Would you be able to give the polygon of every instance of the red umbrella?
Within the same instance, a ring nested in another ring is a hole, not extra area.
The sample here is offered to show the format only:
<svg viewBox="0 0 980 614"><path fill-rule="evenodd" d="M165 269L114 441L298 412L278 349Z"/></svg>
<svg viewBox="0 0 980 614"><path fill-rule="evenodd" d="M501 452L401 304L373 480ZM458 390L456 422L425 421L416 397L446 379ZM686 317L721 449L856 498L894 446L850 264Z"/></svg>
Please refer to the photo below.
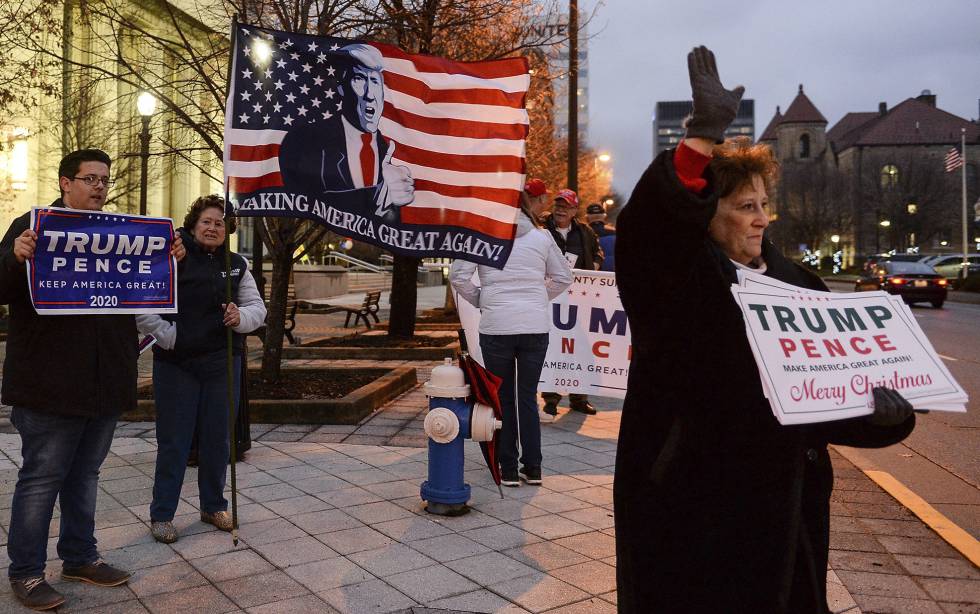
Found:
<svg viewBox="0 0 980 614"><path fill-rule="evenodd" d="M468 348L464 331L459 329L458 333L461 347L460 358L460 366L464 372L466 381L470 386L472 395L476 401L492 408L495 418L502 421L503 417L499 396L499 389L502 383L502 379L491 372L477 362L468 352ZM503 494L501 487L501 475L497 459L498 431L494 431L491 442L479 442L481 450L502 498Z"/></svg>

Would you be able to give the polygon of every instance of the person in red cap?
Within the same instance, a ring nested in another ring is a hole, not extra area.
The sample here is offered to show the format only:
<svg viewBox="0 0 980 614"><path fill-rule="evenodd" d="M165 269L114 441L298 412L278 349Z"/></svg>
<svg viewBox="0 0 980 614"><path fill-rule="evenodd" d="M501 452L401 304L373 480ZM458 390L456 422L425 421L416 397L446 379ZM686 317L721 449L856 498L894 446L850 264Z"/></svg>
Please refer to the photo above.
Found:
<svg viewBox="0 0 980 614"><path fill-rule="evenodd" d="M575 191L566 188L557 192L551 214L545 224L560 249L574 269L598 270L602 264L604 256L595 233L588 225L576 219L579 209L579 200ZM557 407L563 395L553 392L543 392L542 397L545 402L541 417L542 421L551 422L557 414ZM592 416L596 411L585 394L569 394L571 409Z"/></svg>
<svg viewBox="0 0 980 614"><path fill-rule="evenodd" d="M530 178L525 185L525 194L528 198L530 211L534 217L535 223L539 223L542 217L548 209L548 192L547 187L544 181L538 178Z"/></svg>

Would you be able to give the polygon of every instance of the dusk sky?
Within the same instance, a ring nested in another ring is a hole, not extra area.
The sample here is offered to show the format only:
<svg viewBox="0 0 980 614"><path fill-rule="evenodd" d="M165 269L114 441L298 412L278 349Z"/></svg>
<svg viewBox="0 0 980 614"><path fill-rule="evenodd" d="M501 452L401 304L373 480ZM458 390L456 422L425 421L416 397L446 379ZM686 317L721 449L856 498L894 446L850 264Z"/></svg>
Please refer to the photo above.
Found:
<svg viewBox="0 0 980 614"><path fill-rule="evenodd" d="M778 104L785 110L795 96L799 84L832 126L848 111L876 111L881 100L892 107L927 88L937 95L937 107L967 119L977 119L980 94L980 5L974 0L933 0L929 2L862 0L715 2L704 0L607 0L589 25L589 64L590 144L613 155L614 187L626 198L652 158L652 119L656 101L690 99L686 54L694 46L703 43L715 52L722 81L729 88L742 83L746 88L745 97L755 99L757 136L767 126Z"/></svg>

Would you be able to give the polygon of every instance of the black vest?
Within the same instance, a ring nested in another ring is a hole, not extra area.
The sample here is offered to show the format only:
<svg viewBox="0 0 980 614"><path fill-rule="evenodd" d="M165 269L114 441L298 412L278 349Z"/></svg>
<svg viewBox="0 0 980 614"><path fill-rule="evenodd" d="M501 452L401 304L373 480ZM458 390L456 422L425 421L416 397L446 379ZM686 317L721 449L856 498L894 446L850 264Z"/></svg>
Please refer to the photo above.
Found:
<svg viewBox="0 0 980 614"><path fill-rule="evenodd" d="M172 362L226 350L227 345L222 306L226 301L224 251L223 247L212 253L204 251L182 227L179 231L187 252L186 257L178 265L178 313L163 315L164 320L176 322L177 329L176 342L173 350L165 350L156 345L153 349L155 358ZM236 303L241 280L247 268L246 259L232 252L231 263L232 301ZM243 335L235 333L233 337L233 348L236 356L243 352Z"/></svg>

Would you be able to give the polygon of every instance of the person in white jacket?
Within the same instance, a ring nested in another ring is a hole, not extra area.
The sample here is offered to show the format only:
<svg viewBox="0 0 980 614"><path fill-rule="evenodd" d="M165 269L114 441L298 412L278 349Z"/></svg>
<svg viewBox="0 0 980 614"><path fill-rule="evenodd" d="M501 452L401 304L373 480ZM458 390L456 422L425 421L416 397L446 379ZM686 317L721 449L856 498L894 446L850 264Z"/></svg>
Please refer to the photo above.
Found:
<svg viewBox="0 0 980 614"><path fill-rule="evenodd" d="M541 485L541 436L536 396L538 383L547 350L551 325L550 301L566 290L572 283L571 267L548 232L538 227L535 221L547 203L546 189L540 180L530 180L521 194L521 212L518 216L516 236L511 253L503 270L459 260L454 261L450 273L450 281L454 289L467 301L480 309L480 346L486 368L502 379L500 398L503 411L503 426L499 436L498 453L503 485L517 487L521 479L533 485ZM474 271L479 276L480 286L473 283ZM518 455L518 432L520 440L520 459Z"/></svg>
<svg viewBox="0 0 980 614"><path fill-rule="evenodd" d="M200 197L192 204L179 231L187 249L187 256L178 266L178 314L137 316L139 332L155 336L153 375L158 450L150 509L151 533L158 542L170 543L177 540L178 534L172 522L178 504L188 458L195 430L198 436L198 487L200 499L201 520L225 531L232 530L232 522L223 493L230 447L227 394L227 328L233 330L233 390L240 391L241 361L245 360L243 336L261 326L266 316L266 307L244 258L232 252L230 273L233 300L226 304L224 252L226 235L235 231L235 218L224 218L224 201L219 195Z"/></svg>

